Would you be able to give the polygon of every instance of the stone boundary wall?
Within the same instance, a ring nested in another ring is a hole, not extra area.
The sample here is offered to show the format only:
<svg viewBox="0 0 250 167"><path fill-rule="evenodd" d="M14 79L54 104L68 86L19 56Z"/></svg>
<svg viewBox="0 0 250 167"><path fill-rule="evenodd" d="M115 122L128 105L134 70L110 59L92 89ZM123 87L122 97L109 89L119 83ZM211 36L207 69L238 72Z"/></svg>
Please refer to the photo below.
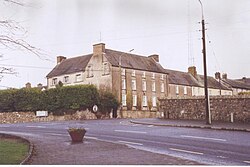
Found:
<svg viewBox="0 0 250 167"><path fill-rule="evenodd" d="M130 111L122 110L124 111L119 111L118 116L120 118L135 118L133 119L138 118L160 118L161 116L160 114L162 113L155 111L139 111L135 110L137 111L133 110L134 111L128 110Z"/></svg>
<svg viewBox="0 0 250 167"><path fill-rule="evenodd" d="M228 122L231 121L231 114L233 114L233 122L245 122L250 123L250 96L214 96L210 98L210 108L212 120L220 121L224 121ZM193 97L191 98L172 98L160 99L160 111L164 113L164 118L174 119L178 119L201 120L205 120L205 102L204 97Z"/></svg>
<svg viewBox="0 0 250 167"><path fill-rule="evenodd" d="M50 113L49 116L45 117L37 117L35 113L36 112L4 112L0 113L0 123L15 123L34 122L43 122L58 121L77 120L96 119L97 119L95 115L96 114L94 114L87 110L83 111L76 111L76 113L69 115L71 114L61 116L57 116Z"/></svg>

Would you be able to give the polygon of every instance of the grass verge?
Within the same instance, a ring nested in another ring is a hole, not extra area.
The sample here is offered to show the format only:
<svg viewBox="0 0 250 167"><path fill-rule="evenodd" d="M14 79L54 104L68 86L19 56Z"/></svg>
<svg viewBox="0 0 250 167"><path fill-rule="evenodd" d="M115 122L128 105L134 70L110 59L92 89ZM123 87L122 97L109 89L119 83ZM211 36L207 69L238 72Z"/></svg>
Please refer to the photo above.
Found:
<svg viewBox="0 0 250 167"><path fill-rule="evenodd" d="M22 161L26 156L29 150L29 144L21 140L17 139L4 138L0 138L0 164L6 165L19 164L22 162Z"/></svg>

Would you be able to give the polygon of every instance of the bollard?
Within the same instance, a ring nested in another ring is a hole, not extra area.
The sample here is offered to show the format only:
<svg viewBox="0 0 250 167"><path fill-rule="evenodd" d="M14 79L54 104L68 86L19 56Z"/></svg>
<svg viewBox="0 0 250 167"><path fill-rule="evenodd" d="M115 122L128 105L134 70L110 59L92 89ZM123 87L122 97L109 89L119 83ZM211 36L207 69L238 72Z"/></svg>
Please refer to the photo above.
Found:
<svg viewBox="0 0 250 167"><path fill-rule="evenodd" d="M233 123L234 121L234 117L233 113L231 113L231 117L230 122Z"/></svg>

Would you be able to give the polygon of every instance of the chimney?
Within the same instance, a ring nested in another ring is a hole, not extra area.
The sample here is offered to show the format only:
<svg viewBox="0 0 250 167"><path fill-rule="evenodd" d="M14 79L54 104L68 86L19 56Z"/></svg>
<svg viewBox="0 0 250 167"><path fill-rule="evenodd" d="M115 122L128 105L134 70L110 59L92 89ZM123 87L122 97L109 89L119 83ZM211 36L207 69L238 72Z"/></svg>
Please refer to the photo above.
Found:
<svg viewBox="0 0 250 167"><path fill-rule="evenodd" d="M223 74L222 75L222 79L227 79L227 74L225 73Z"/></svg>
<svg viewBox="0 0 250 167"><path fill-rule="evenodd" d="M188 73L189 73L194 77L196 78L197 74L196 67L194 66L192 66L188 68Z"/></svg>
<svg viewBox="0 0 250 167"><path fill-rule="evenodd" d="M40 83L36 86L41 89L42 89L43 85Z"/></svg>
<svg viewBox="0 0 250 167"><path fill-rule="evenodd" d="M57 56L57 64L59 64L64 60L67 58L63 56Z"/></svg>
<svg viewBox="0 0 250 167"><path fill-rule="evenodd" d="M156 62L159 62L159 55L155 54L151 55L147 57L153 58Z"/></svg>
<svg viewBox="0 0 250 167"><path fill-rule="evenodd" d="M220 72L216 72L215 75L215 79L221 79Z"/></svg>
<svg viewBox="0 0 250 167"><path fill-rule="evenodd" d="M105 44L104 43L101 43L93 45L93 55L96 55L101 54L105 52Z"/></svg>
<svg viewBox="0 0 250 167"><path fill-rule="evenodd" d="M248 82L246 81L246 77L243 77L242 79L244 83Z"/></svg>
<svg viewBox="0 0 250 167"><path fill-rule="evenodd" d="M25 88L30 89L31 87L31 82L30 84L29 82L25 84Z"/></svg>

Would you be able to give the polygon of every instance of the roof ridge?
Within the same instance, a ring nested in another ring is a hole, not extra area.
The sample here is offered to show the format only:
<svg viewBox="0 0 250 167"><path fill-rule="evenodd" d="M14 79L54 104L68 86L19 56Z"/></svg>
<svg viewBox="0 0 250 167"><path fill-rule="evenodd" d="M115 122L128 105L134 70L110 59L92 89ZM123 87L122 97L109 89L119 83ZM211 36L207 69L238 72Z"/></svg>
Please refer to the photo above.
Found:
<svg viewBox="0 0 250 167"><path fill-rule="evenodd" d="M119 53L128 55L132 56L136 56L144 58L152 58L150 57L141 55L135 54L128 52L124 52L111 49L105 49L109 51L119 52Z"/></svg>

